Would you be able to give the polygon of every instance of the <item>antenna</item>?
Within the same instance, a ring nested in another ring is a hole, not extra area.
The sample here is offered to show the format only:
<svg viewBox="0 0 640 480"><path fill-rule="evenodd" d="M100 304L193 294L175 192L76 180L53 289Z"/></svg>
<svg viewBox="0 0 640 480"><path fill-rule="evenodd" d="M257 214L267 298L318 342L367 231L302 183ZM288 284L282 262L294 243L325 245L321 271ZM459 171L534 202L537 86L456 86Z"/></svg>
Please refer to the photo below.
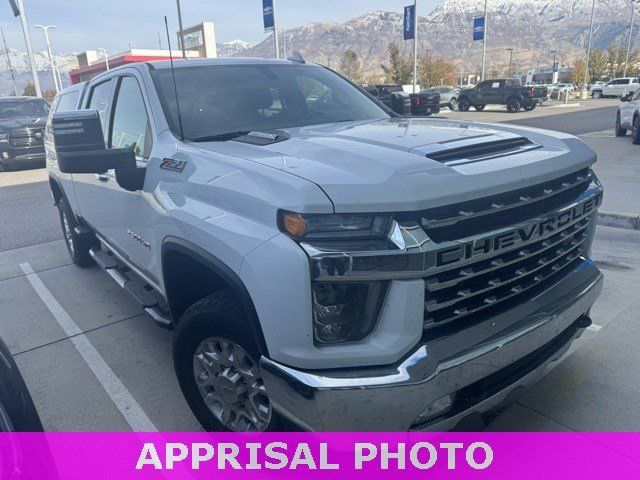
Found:
<svg viewBox="0 0 640 480"><path fill-rule="evenodd" d="M183 127L180 109L179 99L176 81L174 64L173 59L171 48L170 36L167 17L164 17L167 37L168 46L170 55L170 59L171 69L173 81L174 91L176 99L176 105L177 111L178 121L180 132L180 140L183 141L185 140Z"/></svg>

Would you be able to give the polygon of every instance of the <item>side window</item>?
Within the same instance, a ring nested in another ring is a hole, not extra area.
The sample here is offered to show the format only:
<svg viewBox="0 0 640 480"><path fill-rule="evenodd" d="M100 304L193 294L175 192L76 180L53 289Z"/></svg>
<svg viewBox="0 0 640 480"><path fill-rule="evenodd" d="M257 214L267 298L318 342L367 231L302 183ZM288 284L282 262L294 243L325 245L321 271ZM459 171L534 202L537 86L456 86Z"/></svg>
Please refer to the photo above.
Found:
<svg viewBox="0 0 640 480"><path fill-rule="evenodd" d="M151 134L149 118L138 82L134 77L127 76L120 79L119 85L115 101L111 134L111 148L128 148L134 151L136 156L148 158L151 150Z"/></svg>
<svg viewBox="0 0 640 480"><path fill-rule="evenodd" d="M103 132L106 135L108 128L107 110L111 88L111 81L107 81L94 86L91 91L89 103L87 108L91 110L97 110L100 116Z"/></svg>
<svg viewBox="0 0 640 480"><path fill-rule="evenodd" d="M626 85L627 85L631 82L630 81L629 79L624 79L618 82L621 84Z"/></svg>
<svg viewBox="0 0 640 480"><path fill-rule="evenodd" d="M75 110L76 108L79 92L75 91L74 92L70 92L61 96L59 99L57 104L53 106L54 112L62 112Z"/></svg>

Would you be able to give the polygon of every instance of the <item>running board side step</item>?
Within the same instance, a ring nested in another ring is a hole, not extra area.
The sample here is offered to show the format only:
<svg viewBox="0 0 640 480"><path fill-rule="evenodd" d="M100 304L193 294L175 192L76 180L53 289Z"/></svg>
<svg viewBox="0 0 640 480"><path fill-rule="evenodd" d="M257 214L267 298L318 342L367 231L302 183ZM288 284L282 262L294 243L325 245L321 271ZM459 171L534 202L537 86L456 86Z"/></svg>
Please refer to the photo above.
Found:
<svg viewBox="0 0 640 480"><path fill-rule="evenodd" d="M174 328L172 320L165 315L158 304L158 300L141 284L125 277L118 269L118 264L113 257L103 250L90 249L89 254L104 271L122 288L129 292L143 308L146 313L151 316L158 326L170 330Z"/></svg>

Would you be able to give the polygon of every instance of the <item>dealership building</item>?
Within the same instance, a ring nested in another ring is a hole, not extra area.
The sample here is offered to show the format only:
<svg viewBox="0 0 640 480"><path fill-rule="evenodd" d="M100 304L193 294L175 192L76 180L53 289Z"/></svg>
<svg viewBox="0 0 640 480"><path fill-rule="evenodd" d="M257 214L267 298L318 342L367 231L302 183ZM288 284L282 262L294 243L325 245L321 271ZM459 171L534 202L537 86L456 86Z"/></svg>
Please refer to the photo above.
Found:
<svg viewBox="0 0 640 480"><path fill-rule="evenodd" d="M182 52L179 46L183 44L186 58L213 58L217 57L215 30L213 22L204 22L177 33L178 39L178 48L173 50L133 49L105 57L104 50L100 51L88 50L77 55L77 67L71 70L69 74L71 85L86 81L109 69L132 63L160 60L169 60L172 56L174 60L182 59Z"/></svg>

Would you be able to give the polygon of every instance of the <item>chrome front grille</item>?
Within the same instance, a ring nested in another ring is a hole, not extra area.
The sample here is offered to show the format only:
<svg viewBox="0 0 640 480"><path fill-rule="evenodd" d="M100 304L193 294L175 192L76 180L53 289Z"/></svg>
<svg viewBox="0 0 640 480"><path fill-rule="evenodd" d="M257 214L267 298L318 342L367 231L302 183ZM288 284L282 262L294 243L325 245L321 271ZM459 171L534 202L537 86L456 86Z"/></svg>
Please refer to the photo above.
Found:
<svg viewBox="0 0 640 480"><path fill-rule="evenodd" d="M12 131L10 135L10 142L13 147L21 148L35 146L43 144L44 130L43 128L21 128Z"/></svg>
<svg viewBox="0 0 640 480"><path fill-rule="evenodd" d="M437 241L452 240L463 238L517 223L535 217L541 213L546 213L569 203L582 194L595 179L590 169L584 169L554 180L505 193L486 197L475 200L432 209L422 212L421 223L431 238Z"/></svg>
<svg viewBox="0 0 640 480"><path fill-rule="evenodd" d="M582 247L588 237L588 229L592 216L587 216L544 239L490 258L450 269L442 273L425 278L425 329L437 327L456 321L471 320L477 314L488 308L495 308L517 297L526 298L529 291L555 278L560 277L577 263L584 251Z"/></svg>

